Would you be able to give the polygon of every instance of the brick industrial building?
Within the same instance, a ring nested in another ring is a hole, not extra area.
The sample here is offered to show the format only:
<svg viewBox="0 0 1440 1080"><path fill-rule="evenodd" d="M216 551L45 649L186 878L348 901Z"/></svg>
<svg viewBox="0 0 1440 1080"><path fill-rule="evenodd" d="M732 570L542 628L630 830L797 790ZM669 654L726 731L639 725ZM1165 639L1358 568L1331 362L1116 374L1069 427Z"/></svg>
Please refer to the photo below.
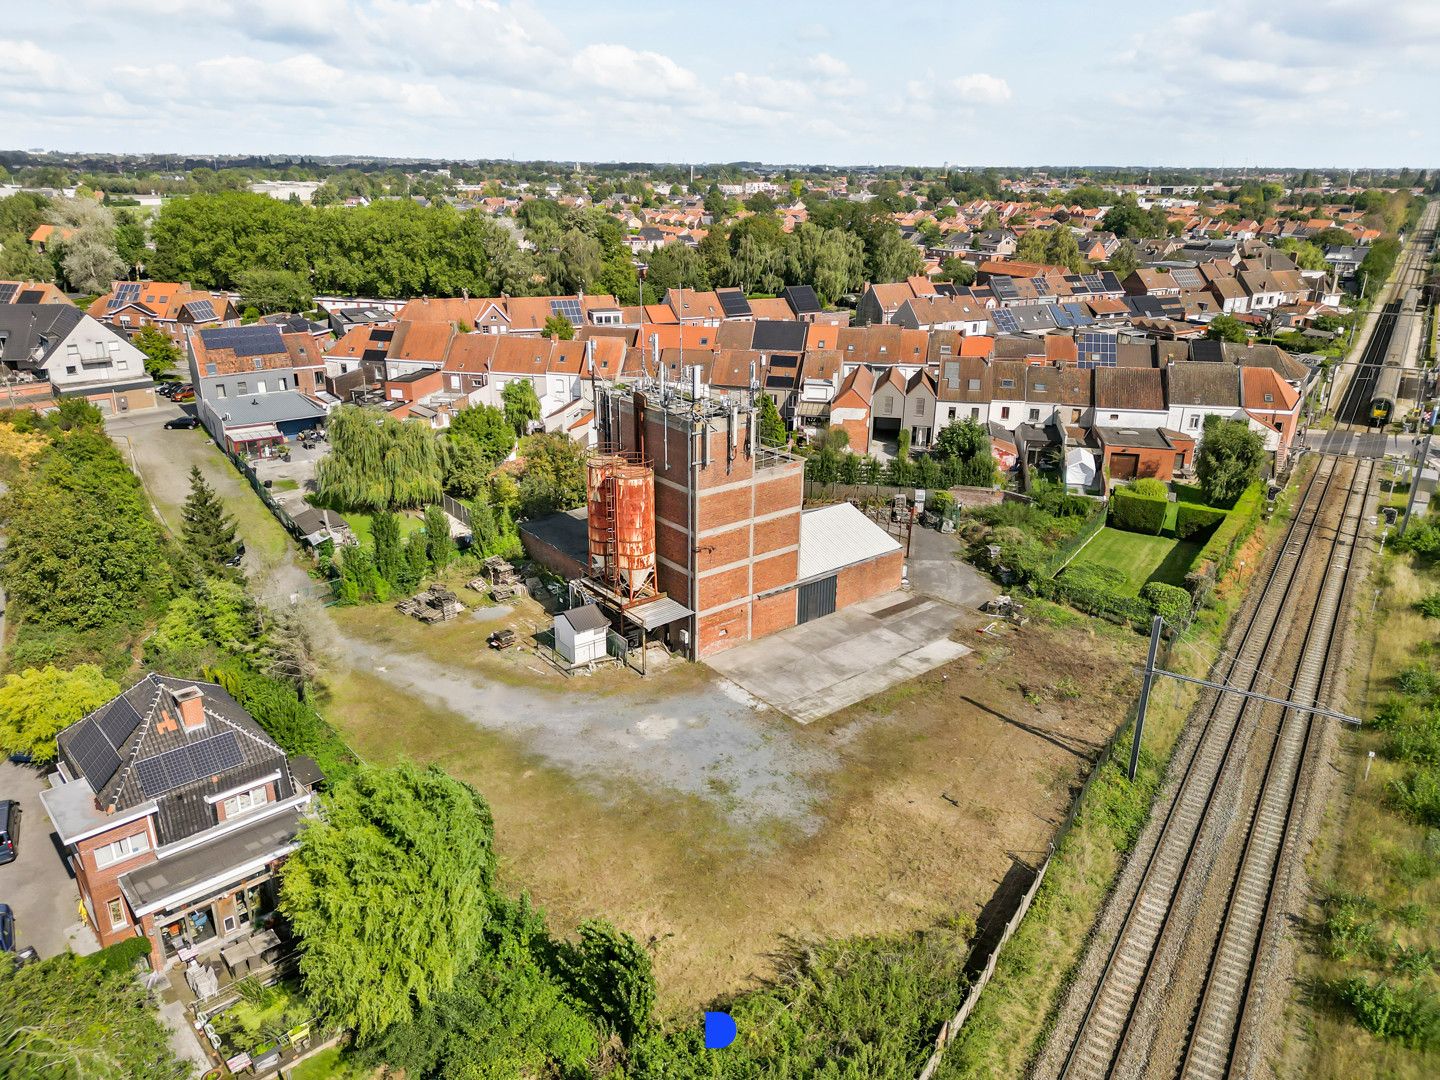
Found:
<svg viewBox="0 0 1440 1080"><path fill-rule="evenodd" d="M711 397L702 388L643 384L638 390L613 388L598 394L597 423L603 448L631 462L644 462L653 471L654 587L667 601L663 606L642 600L619 617L698 659L829 613L844 605L899 588L903 572L901 547L884 531L849 504L803 512L803 462L795 456L759 445L756 409L747 396ZM576 516L527 530L525 538L532 555L564 572L583 560L577 553ZM593 502L590 518L590 565L594 567L596 516Z"/></svg>

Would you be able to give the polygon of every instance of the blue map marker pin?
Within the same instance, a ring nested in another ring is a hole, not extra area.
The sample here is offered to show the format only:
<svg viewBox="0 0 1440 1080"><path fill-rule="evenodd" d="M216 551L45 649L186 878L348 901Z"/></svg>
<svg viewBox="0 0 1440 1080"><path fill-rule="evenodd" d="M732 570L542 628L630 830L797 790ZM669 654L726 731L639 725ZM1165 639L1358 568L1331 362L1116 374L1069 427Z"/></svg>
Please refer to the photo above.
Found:
<svg viewBox="0 0 1440 1080"><path fill-rule="evenodd" d="M737 1032L735 1020L728 1013L706 1011L704 1015L705 1025L705 1048L710 1049L720 1049L728 1047L734 1041Z"/></svg>

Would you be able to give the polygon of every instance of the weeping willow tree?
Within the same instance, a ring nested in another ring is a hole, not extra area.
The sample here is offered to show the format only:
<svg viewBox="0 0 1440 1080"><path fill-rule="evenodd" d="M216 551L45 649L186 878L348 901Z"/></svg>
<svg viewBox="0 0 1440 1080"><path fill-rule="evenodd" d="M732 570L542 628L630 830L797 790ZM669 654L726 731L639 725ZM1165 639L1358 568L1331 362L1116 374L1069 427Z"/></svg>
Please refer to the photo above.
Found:
<svg viewBox="0 0 1440 1080"><path fill-rule="evenodd" d="M443 465L440 445L428 425L418 421L399 422L392 417L355 406L342 406L332 413L326 428L332 451L318 464L317 477L321 501L335 509L368 512L416 507L440 501Z"/></svg>

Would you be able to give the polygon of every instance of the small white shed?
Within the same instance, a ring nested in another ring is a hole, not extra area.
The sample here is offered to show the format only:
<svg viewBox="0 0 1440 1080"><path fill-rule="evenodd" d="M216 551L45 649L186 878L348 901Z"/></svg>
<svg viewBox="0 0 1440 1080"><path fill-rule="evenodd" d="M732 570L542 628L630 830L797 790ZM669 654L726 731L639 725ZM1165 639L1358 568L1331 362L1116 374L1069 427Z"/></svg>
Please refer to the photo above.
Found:
<svg viewBox="0 0 1440 1080"><path fill-rule="evenodd" d="M609 621L596 605L592 603L560 613L554 621L555 648L565 662L572 666L585 664L604 659L607 654L607 637L610 627Z"/></svg>

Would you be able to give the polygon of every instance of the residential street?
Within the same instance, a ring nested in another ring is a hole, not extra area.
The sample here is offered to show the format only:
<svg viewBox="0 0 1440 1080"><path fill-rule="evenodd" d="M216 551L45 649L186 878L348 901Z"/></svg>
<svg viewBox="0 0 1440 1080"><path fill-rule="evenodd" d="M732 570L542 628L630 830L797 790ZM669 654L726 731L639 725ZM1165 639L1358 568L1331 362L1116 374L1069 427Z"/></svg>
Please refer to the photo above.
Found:
<svg viewBox="0 0 1440 1080"><path fill-rule="evenodd" d="M239 534L246 546L244 567L259 597L272 603L286 602L292 594L310 592L314 583L296 560L293 540L203 430L165 430L164 423L189 411L162 399L157 409L106 418L106 430L127 454L144 485L154 510L173 535L179 535L180 513L190 489L190 467L197 466L237 521Z"/></svg>

